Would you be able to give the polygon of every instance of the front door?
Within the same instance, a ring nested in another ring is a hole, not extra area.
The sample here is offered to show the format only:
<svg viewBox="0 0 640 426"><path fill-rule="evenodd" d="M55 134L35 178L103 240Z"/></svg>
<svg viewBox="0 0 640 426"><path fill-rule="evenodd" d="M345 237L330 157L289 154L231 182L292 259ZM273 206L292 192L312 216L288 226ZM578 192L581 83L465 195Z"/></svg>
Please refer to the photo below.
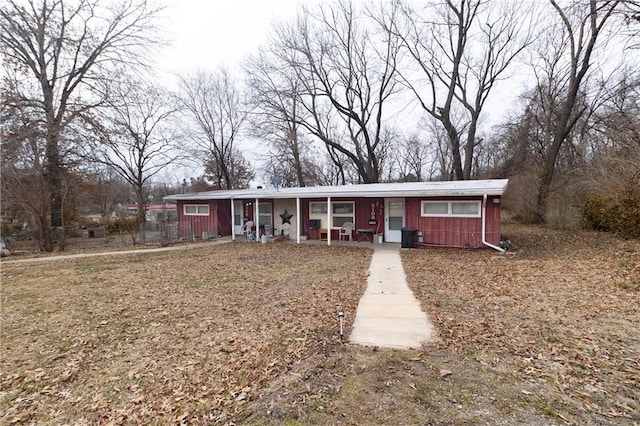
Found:
<svg viewBox="0 0 640 426"><path fill-rule="evenodd" d="M405 203L403 198L387 198L385 201L385 234L384 239L388 242L401 242L402 237L401 232L401 228L404 227L405 221Z"/></svg>
<svg viewBox="0 0 640 426"><path fill-rule="evenodd" d="M243 202L240 200L234 200L234 235L242 235L243 233L244 217Z"/></svg>

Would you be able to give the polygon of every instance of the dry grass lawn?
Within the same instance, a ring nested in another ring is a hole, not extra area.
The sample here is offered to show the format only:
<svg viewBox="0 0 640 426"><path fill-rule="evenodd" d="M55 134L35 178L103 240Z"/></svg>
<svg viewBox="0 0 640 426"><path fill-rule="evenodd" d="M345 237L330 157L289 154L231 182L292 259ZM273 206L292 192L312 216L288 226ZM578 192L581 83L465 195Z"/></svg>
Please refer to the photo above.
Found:
<svg viewBox="0 0 640 426"><path fill-rule="evenodd" d="M365 283L371 252L363 243L358 248L234 243L190 251L115 256L2 265L2 324L0 372L0 417L3 424L537 424L639 424L640 412L640 244L593 233L568 233L511 225L504 230L514 244L514 255L501 256L490 250L473 251L424 249L401 252L409 283L439 331L439 341L411 351L385 350L339 343L337 310L345 310L348 334Z"/></svg>

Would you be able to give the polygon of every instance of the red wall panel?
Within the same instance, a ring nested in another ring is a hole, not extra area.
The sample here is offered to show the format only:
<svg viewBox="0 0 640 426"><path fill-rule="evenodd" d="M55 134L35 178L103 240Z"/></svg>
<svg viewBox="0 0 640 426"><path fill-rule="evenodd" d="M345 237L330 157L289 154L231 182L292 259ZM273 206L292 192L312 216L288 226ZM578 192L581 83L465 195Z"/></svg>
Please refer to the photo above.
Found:
<svg viewBox="0 0 640 426"><path fill-rule="evenodd" d="M231 236L231 200L218 200L216 208L217 208L217 231L219 235L224 236Z"/></svg>
<svg viewBox="0 0 640 426"><path fill-rule="evenodd" d="M482 201L481 197L469 198L440 197L442 198L406 198L406 223L408 227L412 227L422 232L424 244L454 247L461 247L478 248L483 247L482 238L482 218L431 217L421 217L421 201L461 201L465 200ZM486 239L490 244L498 245L500 241L500 203L494 203L492 199L500 197L488 197L486 208Z"/></svg>
<svg viewBox="0 0 640 426"><path fill-rule="evenodd" d="M206 201L184 201L178 200L177 204L178 226L178 236L181 237L190 238L194 237L198 238L202 237L203 232L218 233L218 206L216 200ZM184 215L184 204L193 205L209 205L209 216Z"/></svg>

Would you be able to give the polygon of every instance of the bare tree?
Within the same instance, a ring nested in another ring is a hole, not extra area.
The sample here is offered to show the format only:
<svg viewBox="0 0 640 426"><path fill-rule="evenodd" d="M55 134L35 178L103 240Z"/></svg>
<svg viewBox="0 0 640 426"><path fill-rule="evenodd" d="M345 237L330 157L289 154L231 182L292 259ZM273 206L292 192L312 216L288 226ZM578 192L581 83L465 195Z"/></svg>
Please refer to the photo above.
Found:
<svg viewBox="0 0 640 426"><path fill-rule="evenodd" d="M385 34L376 34L366 22L367 16L356 9L349 0L320 6L315 10L305 9L293 24L278 26L271 51L277 56L277 62L290 68L296 74L296 81L300 84L298 101L302 112L296 116L299 125L323 143L330 158L340 170L343 166L341 159L345 157L356 172L357 181L365 183L379 182L384 161L382 157L391 141L385 131L385 107L397 90L396 69L399 44L396 38ZM338 172L345 181L348 171L342 170Z"/></svg>
<svg viewBox="0 0 640 426"><path fill-rule="evenodd" d="M393 169L388 180L411 181L423 181L431 178L427 168L427 164L429 157L429 147L418 133L413 133L407 136L401 137L397 147Z"/></svg>
<svg viewBox="0 0 640 426"><path fill-rule="evenodd" d="M84 171L83 175L84 179L81 187L84 210L88 213L99 213L103 221L110 220L113 214L117 212L119 205L125 204L130 202L130 193L131 185L127 181L123 179L111 168L99 163L92 163L91 168Z"/></svg>
<svg viewBox="0 0 640 426"><path fill-rule="evenodd" d="M560 21L562 30L549 40L565 47L556 51L563 53L557 60L563 64L564 74L560 76L564 83L557 99L558 105L555 111L557 118L553 124L552 135L548 148L545 153L545 161L540 180L534 217L534 222L544 222L548 198L560 149L578 121L587 108L580 101L580 91L585 89L589 70L593 62L593 55L598 43L603 35L605 27L616 10L621 4L620 0L604 1L592 0L573 4L564 9L554 0L549 0Z"/></svg>
<svg viewBox="0 0 640 426"><path fill-rule="evenodd" d="M47 225L48 207L48 194L44 176L45 162L45 156L43 139L44 133L40 122L33 120L32 114L38 114L32 109L28 108L11 96L13 90L1 90L0 95L0 147L2 151L1 162L1 172L2 208L4 213L10 205L13 214L20 218L23 223L31 223L36 226L37 238L41 249L45 249L45 232L49 229Z"/></svg>
<svg viewBox="0 0 640 426"><path fill-rule="evenodd" d="M207 184L210 190L229 189L223 184L228 181L232 183L232 188L249 188L251 181L255 178L255 173L249 162L243 155L238 148L234 147L224 168L221 167L221 163L211 158L205 165L204 173L201 177L201 181Z"/></svg>
<svg viewBox="0 0 640 426"><path fill-rule="evenodd" d="M379 23L388 31L402 38L404 48L417 66L417 73L403 72L404 81L417 98L423 110L440 122L446 131L452 159L453 179L471 179L473 167L474 150L481 141L477 136L480 119L490 94L499 81L506 76L507 71L516 58L531 41L529 15L520 3L491 2L482 0L446 0L418 10L400 1L393 2L389 10L379 18ZM464 110L465 116L463 120L458 121L453 117Z"/></svg>
<svg viewBox="0 0 640 426"><path fill-rule="evenodd" d="M234 170L240 170L233 165L249 166L237 146L237 140L244 125L247 117L246 105L242 94L226 69L221 69L215 73L199 73L193 76L180 79L180 99L182 106L186 109L188 118L195 124L195 129L192 133L192 139L196 146L195 152L201 156L203 165L209 169L214 180L213 184L216 189L233 189L245 187L247 183L243 176L234 174Z"/></svg>
<svg viewBox="0 0 640 426"><path fill-rule="evenodd" d="M177 161L180 155L177 145L179 138L175 130L175 124L172 120L177 110L172 98L159 88L147 84L130 81L111 88L112 93L108 108L102 115L94 127L97 133L97 137L91 147L89 157L108 166L133 187L137 201L137 216L140 224L145 224L145 205L147 201L145 188L155 176L169 165Z"/></svg>
<svg viewBox="0 0 640 426"><path fill-rule="evenodd" d="M311 142L301 130L300 119L303 109L300 103L302 84L297 73L285 64L276 63L277 56L263 51L259 55L251 56L245 65L251 102L253 106L250 118L252 135L269 143L269 149L265 171L272 176L277 175L283 177L283 186L304 186L317 183L311 158L313 148Z"/></svg>
<svg viewBox="0 0 640 426"><path fill-rule="evenodd" d="M0 48L7 72L19 77L22 101L41 111L44 121L45 157L43 172L48 188L49 204L46 225L56 228L63 226L63 192L60 144L65 135L66 127L83 113L102 103L103 99L91 96L94 82L110 78L106 70L117 64L126 63L131 66L141 65L142 54L140 48L155 43L151 36L152 22L156 12L148 6L145 0L122 2L108 6L95 0L33 0L23 1L9 0L0 7ZM45 231L45 250L53 250L53 242L50 232Z"/></svg>

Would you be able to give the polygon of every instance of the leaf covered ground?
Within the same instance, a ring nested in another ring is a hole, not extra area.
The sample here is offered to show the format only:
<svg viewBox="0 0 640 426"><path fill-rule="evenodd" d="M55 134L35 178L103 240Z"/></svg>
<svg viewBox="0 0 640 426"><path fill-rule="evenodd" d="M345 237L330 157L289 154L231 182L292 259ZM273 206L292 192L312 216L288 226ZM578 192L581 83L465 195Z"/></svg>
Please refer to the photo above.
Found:
<svg viewBox="0 0 640 426"><path fill-rule="evenodd" d="M509 224L504 231L514 244L512 256L485 250L476 251L433 249L401 251L409 283L438 331L440 339L415 350L405 351L359 347L339 342L337 311L345 310L347 336L365 283L371 252L365 243L352 247L233 243L194 250L2 265L2 329L0 371L0 411L3 424L475 424L640 424L640 248L638 242L621 241L603 234L561 232Z"/></svg>
<svg viewBox="0 0 640 426"><path fill-rule="evenodd" d="M537 406L558 422L574 424L640 424L640 245L638 241L622 241L602 233L553 231L542 228L508 225L505 232L515 245L511 255L497 255L484 251L436 250L432 249L403 253L410 285L440 332L438 347L466 356L529 385L518 398L522 403Z"/></svg>

